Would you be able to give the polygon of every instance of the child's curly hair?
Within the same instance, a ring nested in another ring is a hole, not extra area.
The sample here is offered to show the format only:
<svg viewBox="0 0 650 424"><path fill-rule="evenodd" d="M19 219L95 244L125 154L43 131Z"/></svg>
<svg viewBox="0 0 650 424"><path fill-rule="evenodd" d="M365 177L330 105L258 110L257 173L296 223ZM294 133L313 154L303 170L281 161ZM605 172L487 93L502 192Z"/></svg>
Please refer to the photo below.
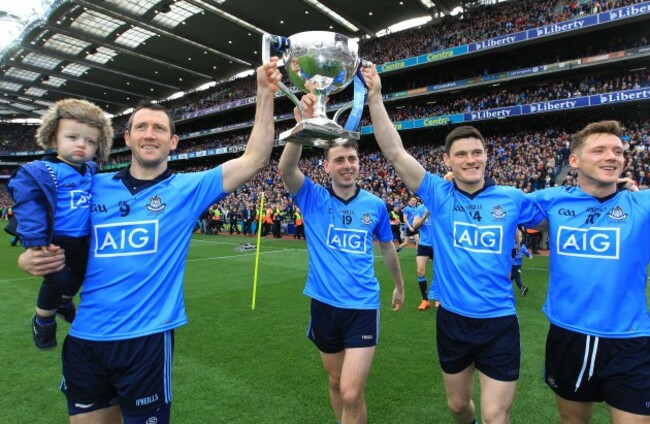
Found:
<svg viewBox="0 0 650 424"><path fill-rule="evenodd" d="M71 119L91 126L99 129L100 133L96 155L98 159L102 161L108 158L112 146L114 133L110 120L101 108L90 102L78 99L63 99L55 103L42 117L42 123L37 130L36 135L36 142L41 146L45 148L56 148L56 135L59 119Z"/></svg>

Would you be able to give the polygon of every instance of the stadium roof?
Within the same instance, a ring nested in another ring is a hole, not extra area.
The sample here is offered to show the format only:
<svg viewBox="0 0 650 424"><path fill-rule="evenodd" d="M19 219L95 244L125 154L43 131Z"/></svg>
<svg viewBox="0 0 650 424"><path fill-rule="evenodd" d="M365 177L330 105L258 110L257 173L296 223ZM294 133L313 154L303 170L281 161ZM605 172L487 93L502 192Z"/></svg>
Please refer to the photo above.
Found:
<svg viewBox="0 0 650 424"><path fill-rule="evenodd" d="M225 80L241 72L254 69L261 61L261 39L264 32L286 36L307 30L324 30L337 32L354 37L372 36L396 23L424 16L431 16L438 11L448 13L461 2L454 0L360 0L73 0L39 0L48 6L43 16L28 23L17 38L4 49L0 58L0 120L39 117L52 102L69 96L85 98L96 103L112 114L121 113L144 98L164 99L180 91L189 91L207 83ZM0 21L13 18L10 13L2 12L0 7Z"/></svg>

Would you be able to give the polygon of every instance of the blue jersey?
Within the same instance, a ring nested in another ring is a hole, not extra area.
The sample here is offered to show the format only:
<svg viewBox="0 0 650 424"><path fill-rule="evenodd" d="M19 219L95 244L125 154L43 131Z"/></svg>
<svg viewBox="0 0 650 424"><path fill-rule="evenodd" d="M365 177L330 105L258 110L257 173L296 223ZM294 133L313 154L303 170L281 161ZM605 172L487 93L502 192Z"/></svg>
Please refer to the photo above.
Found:
<svg viewBox="0 0 650 424"><path fill-rule="evenodd" d="M54 215L54 237L84 237L89 235L90 229L90 216L92 173L84 165L80 170L62 161L56 161L48 164L55 173L57 181L57 196L56 209Z"/></svg>
<svg viewBox="0 0 650 424"><path fill-rule="evenodd" d="M414 219L417 213L417 206L413 207L409 205L408 205L403 208L403 219L404 223L412 227Z"/></svg>
<svg viewBox="0 0 650 424"><path fill-rule="evenodd" d="M209 171L171 175L133 195L125 186L120 173L100 174L95 176L92 191L91 235L89 260L77 313L69 334L82 339L99 341L120 340L154 334L175 328L187 322L183 296L183 281L186 258L193 229L199 215L212 204L224 197L221 166Z"/></svg>
<svg viewBox="0 0 650 424"><path fill-rule="evenodd" d="M431 222L431 218L429 215L420 226L419 235L419 245L428 246L432 246L432 235ZM427 209L425 205L421 204L416 208L415 217L418 218L425 216Z"/></svg>
<svg viewBox="0 0 650 424"><path fill-rule="evenodd" d="M341 308L354 309L378 309L380 305L379 294L380 288L374 272L374 251L373 244L375 236L381 242L389 242L393 239L386 206L380 198L364 190L358 189L356 195L346 201L336 196L332 190L315 184L305 176L303 185L294 197L303 214L309 260L309 267L304 294L329 305Z"/></svg>
<svg viewBox="0 0 650 424"><path fill-rule="evenodd" d="M521 244L520 248L515 252L515 257L514 255L512 264L516 266L521 266L522 264L523 257L524 255L530 258L532 255L524 244ZM514 248L516 249L516 244Z"/></svg>
<svg viewBox="0 0 650 424"><path fill-rule="evenodd" d="M650 257L650 245L647 240L650 233L650 190L637 193L622 191L606 199L598 199L584 192L578 187L556 187L535 192L530 195L539 205L549 221L550 272L548 296L543 309L551 323L569 330L598 337L623 338L650 336L650 317L648 310L646 290Z"/></svg>
<svg viewBox="0 0 650 424"><path fill-rule="evenodd" d="M543 217L532 201L528 200L522 191L511 187L489 185L472 195L459 191L455 185L427 172L417 192L431 213L432 245L434 252L434 275L440 291L438 299L443 307L455 313L472 318L492 318L516 314L513 291L509 274L511 270L511 251L518 223L533 227L540 223Z"/></svg>
<svg viewBox="0 0 650 424"><path fill-rule="evenodd" d="M44 246L50 243L53 237L79 238L88 236L90 231L90 197L92 178L97 168L95 162L89 162L77 168L57 159L35 161L20 167L8 183L8 190L16 203L13 209L18 222L17 232L22 236L22 244L26 247Z"/></svg>

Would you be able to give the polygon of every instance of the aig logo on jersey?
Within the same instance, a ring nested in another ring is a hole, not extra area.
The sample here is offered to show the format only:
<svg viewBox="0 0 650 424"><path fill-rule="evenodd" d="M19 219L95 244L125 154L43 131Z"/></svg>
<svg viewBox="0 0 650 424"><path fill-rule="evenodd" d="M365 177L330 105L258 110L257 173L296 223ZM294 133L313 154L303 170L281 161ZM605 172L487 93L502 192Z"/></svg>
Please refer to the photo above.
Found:
<svg viewBox="0 0 650 424"><path fill-rule="evenodd" d="M355 254L365 254L366 250L366 243L365 243L367 232L363 230L337 228L331 225L330 225L328 230L327 239L327 244L329 248Z"/></svg>
<svg viewBox="0 0 650 424"><path fill-rule="evenodd" d="M454 222L454 246L469 251L494 254L498 254L502 253L503 235L503 230L501 226L481 226L460 222Z"/></svg>
<svg viewBox="0 0 650 424"><path fill-rule="evenodd" d="M560 255L608 259L619 259L620 247L620 228L591 227L587 229L562 226L558 228L557 237L557 248Z"/></svg>
<svg viewBox="0 0 650 424"><path fill-rule="evenodd" d="M86 208L90 207L91 201L91 196L88 192L80 190L71 190L70 193L70 208L73 209Z"/></svg>
<svg viewBox="0 0 650 424"><path fill-rule="evenodd" d="M95 242L94 251L95 257L105 257L128 256L148 254L157 252L158 244L159 225L158 221L153 220L151 221L129 222L116 224L98 225L94 227L95 237Z"/></svg>

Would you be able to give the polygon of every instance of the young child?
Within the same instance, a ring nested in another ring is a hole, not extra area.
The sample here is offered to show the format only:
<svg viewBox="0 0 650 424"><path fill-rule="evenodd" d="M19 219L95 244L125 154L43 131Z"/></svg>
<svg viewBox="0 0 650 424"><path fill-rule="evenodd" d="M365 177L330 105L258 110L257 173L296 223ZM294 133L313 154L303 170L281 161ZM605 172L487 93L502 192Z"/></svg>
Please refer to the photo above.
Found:
<svg viewBox="0 0 650 424"><path fill-rule="evenodd" d="M53 349L56 345L56 312L68 322L72 322L75 316L76 309L72 299L79 289L85 273L89 246L91 191L92 176L97 172L97 164L91 161L96 155L99 160L105 160L109 155L113 139L113 131L110 121L99 107L84 100L64 99L52 106L42 117L42 123L36 134L36 141L41 147L57 149L56 157L49 157L21 166L12 177L8 185L9 192L15 201L13 210L17 223L17 232L25 249L44 249L52 243L65 249L66 266L63 270L45 276L38 295L35 314L32 319L32 335L36 347L43 350Z"/></svg>
<svg viewBox="0 0 650 424"><path fill-rule="evenodd" d="M521 274L521 269L523 256L525 255L531 260L533 256L529 251L523 243L516 247L515 246L511 272L511 280L515 282L522 295L526 295L529 289L522 283Z"/></svg>

